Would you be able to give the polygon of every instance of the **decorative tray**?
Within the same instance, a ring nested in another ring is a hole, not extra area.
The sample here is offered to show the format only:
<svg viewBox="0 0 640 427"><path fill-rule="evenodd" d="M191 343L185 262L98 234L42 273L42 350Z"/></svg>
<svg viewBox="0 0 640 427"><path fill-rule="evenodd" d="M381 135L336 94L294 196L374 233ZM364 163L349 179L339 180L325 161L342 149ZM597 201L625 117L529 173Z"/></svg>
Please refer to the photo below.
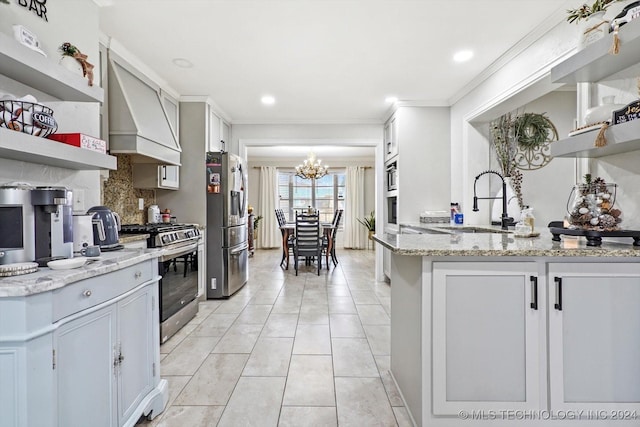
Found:
<svg viewBox="0 0 640 427"><path fill-rule="evenodd" d="M600 246L602 242L602 237L616 237L633 238L633 246L640 246L640 231L630 230L606 231L587 230L577 229L571 229L563 227L563 223L560 221L555 221L548 224L550 233L553 235L552 240L555 241L561 241L560 235L581 236L587 237L587 246Z"/></svg>

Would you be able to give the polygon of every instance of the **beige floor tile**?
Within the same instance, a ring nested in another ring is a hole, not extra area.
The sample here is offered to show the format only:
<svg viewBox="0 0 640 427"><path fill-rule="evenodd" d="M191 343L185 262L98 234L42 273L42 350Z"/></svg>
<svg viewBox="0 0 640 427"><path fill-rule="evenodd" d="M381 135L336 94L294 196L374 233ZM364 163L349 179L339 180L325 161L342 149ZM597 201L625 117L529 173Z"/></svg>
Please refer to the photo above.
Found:
<svg viewBox="0 0 640 427"><path fill-rule="evenodd" d="M278 427L337 427L337 422L336 407L295 407L283 406L281 412Z"/></svg>
<svg viewBox="0 0 640 427"><path fill-rule="evenodd" d="M294 337L298 319L298 314L284 314L272 312L266 322L263 330L261 336L266 337Z"/></svg>
<svg viewBox="0 0 640 427"><path fill-rule="evenodd" d="M381 304L369 305L361 305L355 304L362 324L365 325L390 325L390 318L383 308Z"/></svg>
<svg viewBox="0 0 640 427"><path fill-rule="evenodd" d="M272 305L260 305L248 304L245 308L240 314L235 321L236 324L257 324L264 325L272 309Z"/></svg>
<svg viewBox="0 0 640 427"><path fill-rule="evenodd" d="M250 302L251 304L260 305L273 305L279 294L280 290L279 288L274 290L269 288L268 290L262 289L256 293L253 297Z"/></svg>
<svg viewBox="0 0 640 427"><path fill-rule="evenodd" d="M357 314L356 308L352 298L348 294L347 296L335 297L329 297L328 301L329 307L329 312L332 314Z"/></svg>
<svg viewBox="0 0 640 427"><path fill-rule="evenodd" d="M285 377L273 377L269 378L261 377L241 377L225 409L218 425L220 427L254 426L259 427L277 426L285 383Z"/></svg>
<svg viewBox="0 0 640 427"><path fill-rule="evenodd" d="M263 327L262 325L246 324L234 324L229 329L225 335L220 340L213 350L212 353L251 353Z"/></svg>
<svg viewBox="0 0 640 427"><path fill-rule="evenodd" d="M196 315L189 323L195 325L199 324L204 320L213 312L218 308L222 301L214 300L208 300L206 301L199 301L198 306L198 312Z"/></svg>
<svg viewBox="0 0 640 427"><path fill-rule="evenodd" d="M173 406L167 409L159 421L156 427L216 427L225 407L221 406Z"/></svg>
<svg viewBox="0 0 640 427"><path fill-rule="evenodd" d="M287 377L294 339L292 338L259 338L242 374L244 376L258 376L262 377L277 376Z"/></svg>
<svg viewBox="0 0 640 427"><path fill-rule="evenodd" d="M390 356L374 356L375 360L378 367L379 373L387 394L389 400L392 406L404 406L404 404L389 370L390 368Z"/></svg>
<svg viewBox="0 0 640 427"><path fill-rule="evenodd" d="M335 406L334 382L331 356L307 355L293 355L291 360L283 402L282 404L286 406Z"/></svg>
<svg viewBox="0 0 640 427"><path fill-rule="evenodd" d="M363 325L364 330L371 349L372 354L375 356L386 356L390 355L390 325Z"/></svg>
<svg viewBox="0 0 640 427"><path fill-rule="evenodd" d="M169 396L167 401L166 406L167 407L171 406L177 397L181 392L189 381L191 380L192 376L169 376L167 377L163 377L163 379L166 379L168 383Z"/></svg>
<svg viewBox="0 0 640 427"><path fill-rule="evenodd" d="M330 319L331 337L357 338L364 338L365 336L358 314L330 314Z"/></svg>
<svg viewBox="0 0 640 427"><path fill-rule="evenodd" d="M198 325L194 324L188 323L181 329L176 333L167 341L160 346L160 354L167 354L171 352L180 343L196 329Z"/></svg>
<svg viewBox="0 0 640 427"><path fill-rule="evenodd" d="M271 314L298 314L300 310L300 301L279 301L277 300L272 309Z"/></svg>
<svg viewBox="0 0 640 427"><path fill-rule="evenodd" d="M351 295L355 304L379 304L378 299L374 291L370 290L357 290L351 289Z"/></svg>
<svg viewBox="0 0 640 427"><path fill-rule="evenodd" d="M379 373L368 343L366 339L352 338L332 338L332 344L334 371L336 377L379 377Z"/></svg>
<svg viewBox="0 0 640 427"><path fill-rule="evenodd" d="M187 375L193 375L198 369L207 356L213 349L219 340L219 337L187 337L165 358L161 365L160 373L164 376Z"/></svg>
<svg viewBox="0 0 640 427"><path fill-rule="evenodd" d="M220 314L239 314L244 308L248 303L251 296L247 297L243 294L239 294L237 295L233 295L237 297L236 298L223 301L220 305L214 312Z"/></svg>
<svg viewBox="0 0 640 427"><path fill-rule="evenodd" d="M207 336L222 337L237 318L239 314L231 313L223 313L221 314L214 312L207 317L201 324L196 327L191 336Z"/></svg>
<svg viewBox="0 0 640 427"><path fill-rule="evenodd" d="M210 354L200 368L178 396L173 404L178 405L226 405L230 396L234 389L248 358L248 355L242 354Z"/></svg>
<svg viewBox="0 0 640 427"><path fill-rule="evenodd" d="M295 337L295 341L293 349L293 354L322 354L331 355L331 342L329 326L327 325L316 325L298 324Z"/></svg>
<svg viewBox="0 0 640 427"><path fill-rule="evenodd" d="M328 305L324 304L314 305L306 305L302 304L298 321L298 324L318 324L327 325L329 324L328 309Z"/></svg>
<svg viewBox="0 0 640 427"><path fill-rule="evenodd" d="M395 417L384 390L381 380L378 378L336 378L335 380L338 422L341 427L350 426L396 426L396 422Z"/></svg>
<svg viewBox="0 0 640 427"><path fill-rule="evenodd" d="M413 423L407 410L405 407L392 407L396 420L398 427L413 427Z"/></svg>

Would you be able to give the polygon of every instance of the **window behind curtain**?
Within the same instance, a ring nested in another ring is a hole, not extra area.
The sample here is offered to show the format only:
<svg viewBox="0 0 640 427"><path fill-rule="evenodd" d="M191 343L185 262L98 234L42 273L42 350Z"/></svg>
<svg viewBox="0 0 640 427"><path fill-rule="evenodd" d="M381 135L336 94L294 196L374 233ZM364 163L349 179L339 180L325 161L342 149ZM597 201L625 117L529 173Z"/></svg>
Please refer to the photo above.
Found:
<svg viewBox="0 0 640 427"><path fill-rule="evenodd" d="M296 176L294 172L284 171L278 171L278 184L279 208L283 210L288 221L295 221L295 212L306 209L310 206L314 207L320 211L320 221L328 223L332 221L335 209L344 209L345 205L345 172L341 171L330 173L317 180L304 179Z"/></svg>

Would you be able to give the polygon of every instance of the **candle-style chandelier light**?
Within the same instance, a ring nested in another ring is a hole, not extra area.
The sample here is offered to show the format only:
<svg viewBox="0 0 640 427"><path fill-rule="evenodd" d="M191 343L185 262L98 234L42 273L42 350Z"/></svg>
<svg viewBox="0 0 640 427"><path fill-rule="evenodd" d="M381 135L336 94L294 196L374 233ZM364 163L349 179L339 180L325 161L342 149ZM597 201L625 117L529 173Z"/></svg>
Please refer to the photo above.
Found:
<svg viewBox="0 0 640 427"><path fill-rule="evenodd" d="M310 152L307 159L305 159L303 164L296 166L296 176L306 179L318 179L324 176L328 173L329 165L322 165L322 160L316 158L316 155L312 152Z"/></svg>

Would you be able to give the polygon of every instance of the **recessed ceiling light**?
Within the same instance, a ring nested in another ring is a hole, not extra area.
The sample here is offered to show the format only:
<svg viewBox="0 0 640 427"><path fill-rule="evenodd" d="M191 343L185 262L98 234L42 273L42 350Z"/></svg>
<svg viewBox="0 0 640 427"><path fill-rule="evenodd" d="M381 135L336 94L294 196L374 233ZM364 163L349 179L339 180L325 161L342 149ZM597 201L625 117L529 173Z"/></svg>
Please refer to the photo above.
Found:
<svg viewBox="0 0 640 427"><path fill-rule="evenodd" d="M172 61L174 65L175 65L181 68L192 68L194 64L190 61L184 58L174 58Z"/></svg>
<svg viewBox="0 0 640 427"><path fill-rule="evenodd" d="M463 50L454 54L453 59L456 62L465 62L471 59L474 55L472 51L468 50Z"/></svg>
<svg viewBox="0 0 640 427"><path fill-rule="evenodd" d="M390 96L386 98L385 97L385 102L388 103L396 103L398 100L398 98L394 96Z"/></svg>
<svg viewBox="0 0 640 427"><path fill-rule="evenodd" d="M266 95L261 98L261 102L266 105L271 105L275 104L275 99L274 97L269 95Z"/></svg>

